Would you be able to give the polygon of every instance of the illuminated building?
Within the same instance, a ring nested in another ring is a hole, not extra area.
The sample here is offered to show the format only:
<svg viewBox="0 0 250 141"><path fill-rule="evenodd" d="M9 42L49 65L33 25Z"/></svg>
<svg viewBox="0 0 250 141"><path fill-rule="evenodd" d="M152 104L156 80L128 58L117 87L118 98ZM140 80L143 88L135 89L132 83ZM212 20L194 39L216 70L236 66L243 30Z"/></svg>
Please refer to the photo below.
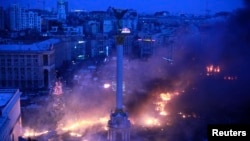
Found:
<svg viewBox="0 0 250 141"><path fill-rule="evenodd" d="M72 56L71 56L73 61L81 61L85 59L86 57L86 41L84 40L80 40L76 43L75 44L75 45L72 50Z"/></svg>
<svg viewBox="0 0 250 141"><path fill-rule="evenodd" d="M140 57L147 57L153 55L155 48L156 44L155 39L152 38L152 35L148 35L146 34L142 36L138 39L137 43L138 41L138 45L140 49Z"/></svg>
<svg viewBox="0 0 250 141"><path fill-rule="evenodd" d="M0 45L0 88L17 87L21 89L29 89L48 88L51 84L55 76L55 49L54 45L56 45L61 40L55 39L51 39L31 44L10 44Z"/></svg>
<svg viewBox="0 0 250 141"><path fill-rule="evenodd" d="M86 56L91 57L89 58L96 57L101 57L105 56L111 52L111 49L113 44L113 40L109 38L108 37L107 35L103 34L96 34L96 35L92 37L87 40L86 51ZM107 49L108 47L108 51Z"/></svg>
<svg viewBox="0 0 250 141"><path fill-rule="evenodd" d="M21 134L21 129L20 110L20 98L21 92L17 89L0 89L0 137L1 141L18 141L18 138Z"/></svg>

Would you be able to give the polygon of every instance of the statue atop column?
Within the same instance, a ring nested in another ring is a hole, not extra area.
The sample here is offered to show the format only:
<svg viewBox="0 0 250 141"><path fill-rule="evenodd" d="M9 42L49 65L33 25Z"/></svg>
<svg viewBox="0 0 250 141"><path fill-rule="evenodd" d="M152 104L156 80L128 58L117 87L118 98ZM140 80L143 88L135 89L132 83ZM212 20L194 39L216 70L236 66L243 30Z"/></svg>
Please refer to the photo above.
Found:
<svg viewBox="0 0 250 141"><path fill-rule="evenodd" d="M127 9L125 10L112 8L114 15L117 20L118 31L119 30L123 29L122 28L122 25L121 20L127 12L128 10Z"/></svg>
<svg viewBox="0 0 250 141"><path fill-rule="evenodd" d="M114 16L117 20L117 35L115 39L116 39L116 43L119 44L123 44L125 36L124 38L124 35L121 34L123 26L122 28L122 21L121 21L124 16L127 12L128 11L127 9L125 10L112 8L112 9Z"/></svg>

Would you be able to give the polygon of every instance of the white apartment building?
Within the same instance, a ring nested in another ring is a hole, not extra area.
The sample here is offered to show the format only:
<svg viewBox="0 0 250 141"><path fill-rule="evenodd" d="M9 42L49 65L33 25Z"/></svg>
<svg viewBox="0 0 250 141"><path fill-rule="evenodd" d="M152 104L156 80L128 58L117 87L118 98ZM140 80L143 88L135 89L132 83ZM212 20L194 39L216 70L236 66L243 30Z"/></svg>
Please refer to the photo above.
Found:
<svg viewBox="0 0 250 141"><path fill-rule="evenodd" d="M38 13L31 11L26 10L18 5L19 4L14 4L9 7L9 9L10 29L14 31L18 31L30 28L31 29L38 29L36 30L41 31L41 16L38 15Z"/></svg>

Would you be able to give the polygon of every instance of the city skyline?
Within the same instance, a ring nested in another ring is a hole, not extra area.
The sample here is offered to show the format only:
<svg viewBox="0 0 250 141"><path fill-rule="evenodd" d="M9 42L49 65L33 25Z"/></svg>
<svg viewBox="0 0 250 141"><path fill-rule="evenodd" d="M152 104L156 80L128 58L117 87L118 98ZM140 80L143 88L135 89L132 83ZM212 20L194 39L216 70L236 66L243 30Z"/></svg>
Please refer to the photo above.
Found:
<svg viewBox="0 0 250 141"><path fill-rule="evenodd" d="M244 4L243 0L239 1L240 0L229 0L231 1L223 0L208 0L210 1L205 0L199 1L201 0L187 0L167 1L159 0L157 3L153 0L147 0L146 2L142 1L122 0L118 1L112 0L105 1L98 0L94 1L88 0L80 2L75 0L68 0L70 10L77 9L85 10L88 11L107 10L109 6L124 9L134 9L141 13L153 13L159 11L168 11L171 13L176 13L199 14L204 14L208 11L211 13L217 13L215 12L225 11L229 12L234 11L239 8L243 8ZM0 6L7 7L10 5L15 3L27 8L37 8L49 10L57 8L56 7L56 0L45 1L41 0L22 0L18 1L14 0L10 0L6 1L2 1L0 2Z"/></svg>
<svg viewBox="0 0 250 141"><path fill-rule="evenodd" d="M250 121L249 103L250 99L249 91L250 49L250 19L250 0L189 0L157 0L158 4L153 4L153 0L141 1L124 0L116 1L84 0L79 2L72 0L65 2L54 0L1 0L0 5L0 126L0 141L16 141L20 140L29 141L67 140L78 141L167 141L205 141L224 137L215 135L220 132L245 132L249 129ZM74 11L68 12L73 8L82 7L82 12ZM9 9L7 5L16 1L20 4L12 4ZM156 9L149 13L142 13L144 9L148 11ZM200 10L200 14L188 14ZM248 138L250 134L245 135L243 139ZM242 139L233 135L236 140ZM243 7L237 6L241 2ZM47 9L48 5L54 8Z"/></svg>

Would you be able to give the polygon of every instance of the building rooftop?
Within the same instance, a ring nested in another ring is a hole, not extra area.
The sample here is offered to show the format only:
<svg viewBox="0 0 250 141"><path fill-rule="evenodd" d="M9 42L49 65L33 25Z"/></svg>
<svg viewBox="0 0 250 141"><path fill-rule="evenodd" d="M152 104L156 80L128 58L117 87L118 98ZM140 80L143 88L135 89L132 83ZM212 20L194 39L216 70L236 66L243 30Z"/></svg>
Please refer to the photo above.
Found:
<svg viewBox="0 0 250 141"><path fill-rule="evenodd" d="M15 94L16 94L17 90L18 89L0 89L0 110L5 107Z"/></svg>
<svg viewBox="0 0 250 141"><path fill-rule="evenodd" d="M4 126L7 121L7 118L2 116L2 110L11 99L15 93L16 91L17 90L13 91L15 90L0 89L0 132L1 134L1 130L5 128L5 126Z"/></svg>
<svg viewBox="0 0 250 141"><path fill-rule="evenodd" d="M10 100L15 94L17 91L17 89L0 89L0 109L4 107Z"/></svg>
<svg viewBox="0 0 250 141"><path fill-rule="evenodd" d="M60 40L58 39L49 39L47 40L31 44L8 44L0 45L0 51L14 52L17 51L21 52L26 51L30 51L34 52L39 51L48 51L53 49L53 45L60 42Z"/></svg>
<svg viewBox="0 0 250 141"><path fill-rule="evenodd" d="M0 90L0 107L5 106L12 97L13 95L13 93L2 93Z"/></svg>
<svg viewBox="0 0 250 141"><path fill-rule="evenodd" d="M5 126L7 126L9 121L10 121L9 117L7 117L7 116L3 114L3 112L4 108L6 112L7 103L8 104L10 102L13 97L18 91L17 89L0 89L0 134L4 132L1 132L8 127Z"/></svg>

